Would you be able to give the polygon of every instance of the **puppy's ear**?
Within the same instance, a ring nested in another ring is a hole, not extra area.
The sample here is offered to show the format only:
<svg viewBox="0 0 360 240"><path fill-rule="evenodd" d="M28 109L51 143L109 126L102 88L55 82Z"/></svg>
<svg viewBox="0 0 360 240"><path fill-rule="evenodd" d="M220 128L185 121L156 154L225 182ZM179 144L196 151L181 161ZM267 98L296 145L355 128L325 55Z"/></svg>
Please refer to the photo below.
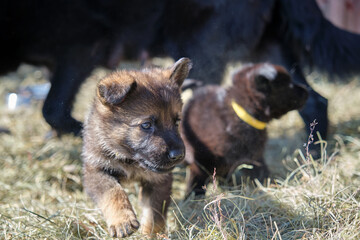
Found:
<svg viewBox="0 0 360 240"><path fill-rule="evenodd" d="M188 58L180 58L170 69L170 80L175 82L179 87L183 84L184 81L187 77L192 66L191 60Z"/></svg>
<svg viewBox="0 0 360 240"><path fill-rule="evenodd" d="M279 73L277 67L271 64L265 63L263 64L259 64L255 69L254 73L254 78L255 84L257 89L262 92L266 92L270 91L270 86L271 82L275 81L279 76Z"/></svg>
<svg viewBox="0 0 360 240"><path fill-rule="evenodd" d="M116 106L122 103L128 95L129 96L136 88L137 84L135 80L133 79L118 80L115 80L111 77L109 77L104 79L98 84L97 89L97 95L102 103L105 105L112 106Z"/></svg>

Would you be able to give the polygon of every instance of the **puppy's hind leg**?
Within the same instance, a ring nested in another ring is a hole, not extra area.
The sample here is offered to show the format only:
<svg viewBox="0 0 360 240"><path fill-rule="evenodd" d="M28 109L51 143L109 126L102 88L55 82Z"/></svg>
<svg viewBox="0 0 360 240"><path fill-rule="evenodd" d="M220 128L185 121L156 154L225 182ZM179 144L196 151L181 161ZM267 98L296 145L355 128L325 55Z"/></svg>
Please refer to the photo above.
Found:
<svg viewBox="0 0 360 240"><path fill-rule="evenodd" d="M170 203L170 198L172 183L173 178L171 173L161 176L161 180L152 182L141 182L142 188L140 193L140 197L142 208L142 214L143 214L141 223L142 233L148 235L150 235L165 231L166 219L167 210Z"/></svg>

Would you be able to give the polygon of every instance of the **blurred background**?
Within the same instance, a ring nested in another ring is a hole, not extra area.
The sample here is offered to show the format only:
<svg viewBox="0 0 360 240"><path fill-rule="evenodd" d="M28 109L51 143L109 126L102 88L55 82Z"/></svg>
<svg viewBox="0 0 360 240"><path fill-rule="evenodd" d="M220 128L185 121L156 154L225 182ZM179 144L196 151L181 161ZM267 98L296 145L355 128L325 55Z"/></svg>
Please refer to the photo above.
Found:
<svg viewBox="0 0 360 240"><path fill-rule="evenodd" d="M339 27L355 33L360 33L360 1L356 0L316 0L325 17L329 20L335 25Z"/></svg>
<svg viewBox="0 0 360 240"><path fill-rule="evenodd" d="M307 138L304 124L297 111L291 112L282 118L271 122L269 126L269 138L265 157L275 181L267 184L250 187L246 186L239 190L220 185L215 191L209 191L206 199L183 201L184 194L186 169L182 166L175 168L172 202L169 214L167 234L158 237L158 239L224 239L224 232L228 239L359 239L360 215L360 79L358 75L345 82L328 81L327 76L313 70L307 78L314 89L329 100L329 112L330 130L329 139L323 145L323 156L321 161L303 167L299 166L303 159L302 154ZM0 77L0 126L5 128L0 135L0 239L108 239L106 225L99 211L83 191L81 177L81 138L70 135L54 138L48 135L51 129L42 116L41 110L45 95L49 88L48 80L51 74L45 67L36 67L26 64L22 64L17 70ZM326 17L337 26L360 34L360 0L316 0ZM94 96L96 83L111 71L100 67L94 70L82 86L76 98L73 114L76 119L83 121ZM220 224L214 220L214 209L207 211L215 203L221 202L224 217ZM137 61L123 61L116 69L140 68L141 63ZM173 59L165 58L153 58L150 63L166 67L173 63ZM17 93L24 99L17 106L9 105L10 93ZM129 187L129 197L132 202L136 202L139 185L134 184ZM232 71L236 70L239 65L229 65L224 79L229 81ZM135 210L141 215L141 206L134 204ZM137 234L131 239L139 239L141 234ZM184 99L192 96L189 91Z"/></svg>

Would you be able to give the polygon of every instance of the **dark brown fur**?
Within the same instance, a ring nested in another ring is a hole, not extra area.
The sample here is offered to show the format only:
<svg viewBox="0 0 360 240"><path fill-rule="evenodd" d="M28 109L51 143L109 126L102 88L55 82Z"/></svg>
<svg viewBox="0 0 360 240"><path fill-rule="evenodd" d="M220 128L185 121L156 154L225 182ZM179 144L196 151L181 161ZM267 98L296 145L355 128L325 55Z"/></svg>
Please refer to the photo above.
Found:
<svg viewBox="0 0 360 240"><path fill-rule="evenodd" d="M252 165L252 169L243 169L240 173L251 177L262 179L268 176L268 170L264 162L263 156L265 145L267 139L266 130L258 130L246 123L237 116L231 105L231 101L234 100L256 119L267 123L274 118L278 118L289 111L301 108L304 104L308 95L305 88L292 82L290 77L286 70L279 66L267 64L259 64L248 66L235 74L232 80L232 86L225 88L215 85L198 88L194 93L193 97L187 104L183 112L182 133L186 148L186 162L190 164L190 174L187 185L187 195L194 189L196 194L205 194L203 187L208 178L213 172L215 167L218 176L228 179L239 165L244 164Z"/></svg>
<svg viewBox="0 0 360 240"><path fill-rule="evenodd" d="M184 145L179 133L177 123L181 113L182 105L180 94L180 88L191 67L190 59L182 58L172 68L166 69L155 68L138 71L126 71L116 72L101 80L98 86L96 99L85 123L84 131L83 162L84 186L86 191L97 204L102 211L109 228L110 236L125 237L131 235L140 225L122 185L134 181L140 182L141 188L140 198L143 210L142 233L151 234L163 231L165 227L167 209L170 202L172 176L170 172L176 164L183 160L185 153Z"/></svg>

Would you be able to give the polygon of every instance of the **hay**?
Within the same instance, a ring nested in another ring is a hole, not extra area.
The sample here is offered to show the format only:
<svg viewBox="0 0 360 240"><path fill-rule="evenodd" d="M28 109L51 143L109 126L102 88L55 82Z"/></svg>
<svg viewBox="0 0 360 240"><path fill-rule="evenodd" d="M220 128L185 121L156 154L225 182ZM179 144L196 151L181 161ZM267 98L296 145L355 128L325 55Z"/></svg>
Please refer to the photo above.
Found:
<svg viewBox="0 0 360 240"><path fill-rule="evenodd" d="M313 87L329 99L329 115L331 123L331 133L328 142L323 142L323 155L319 161L307 161L303 145L307 138L297 111L271 123L266 157L274 176L274 181L253 185L244 180L241 188L231 188L223 186L216 181L208 186L207 196L203 199L188 199L183 202L185 170L182 166L175 168L172 202L168 216L168 234L159 236L160 239L359 239L360 214L360 118L360 85L358 79L345 84L327 82L320 74L312 73ZM83 191L81 180L81 139L71 136L46 139L45 137L50 129L41 116L41 102L33 102L30 106L10 111L6 109L4 100L7 92L16 90L16 86L45 81L46 71L25 65L15 73L1 77L0 98L0 126L9 128L12 134L0 134L0 239L100 239L109 238L101 213ZM81 121L91 101L97 80L107 72L102 69L97 69L84 86L78 97L74 115ZM129 196L132 202L137 202L138 184L133 184L129 190ZM134 203L137 214L141 216L141 209ZM137 233L130 238L137 239L142 236Z"/></svg>

